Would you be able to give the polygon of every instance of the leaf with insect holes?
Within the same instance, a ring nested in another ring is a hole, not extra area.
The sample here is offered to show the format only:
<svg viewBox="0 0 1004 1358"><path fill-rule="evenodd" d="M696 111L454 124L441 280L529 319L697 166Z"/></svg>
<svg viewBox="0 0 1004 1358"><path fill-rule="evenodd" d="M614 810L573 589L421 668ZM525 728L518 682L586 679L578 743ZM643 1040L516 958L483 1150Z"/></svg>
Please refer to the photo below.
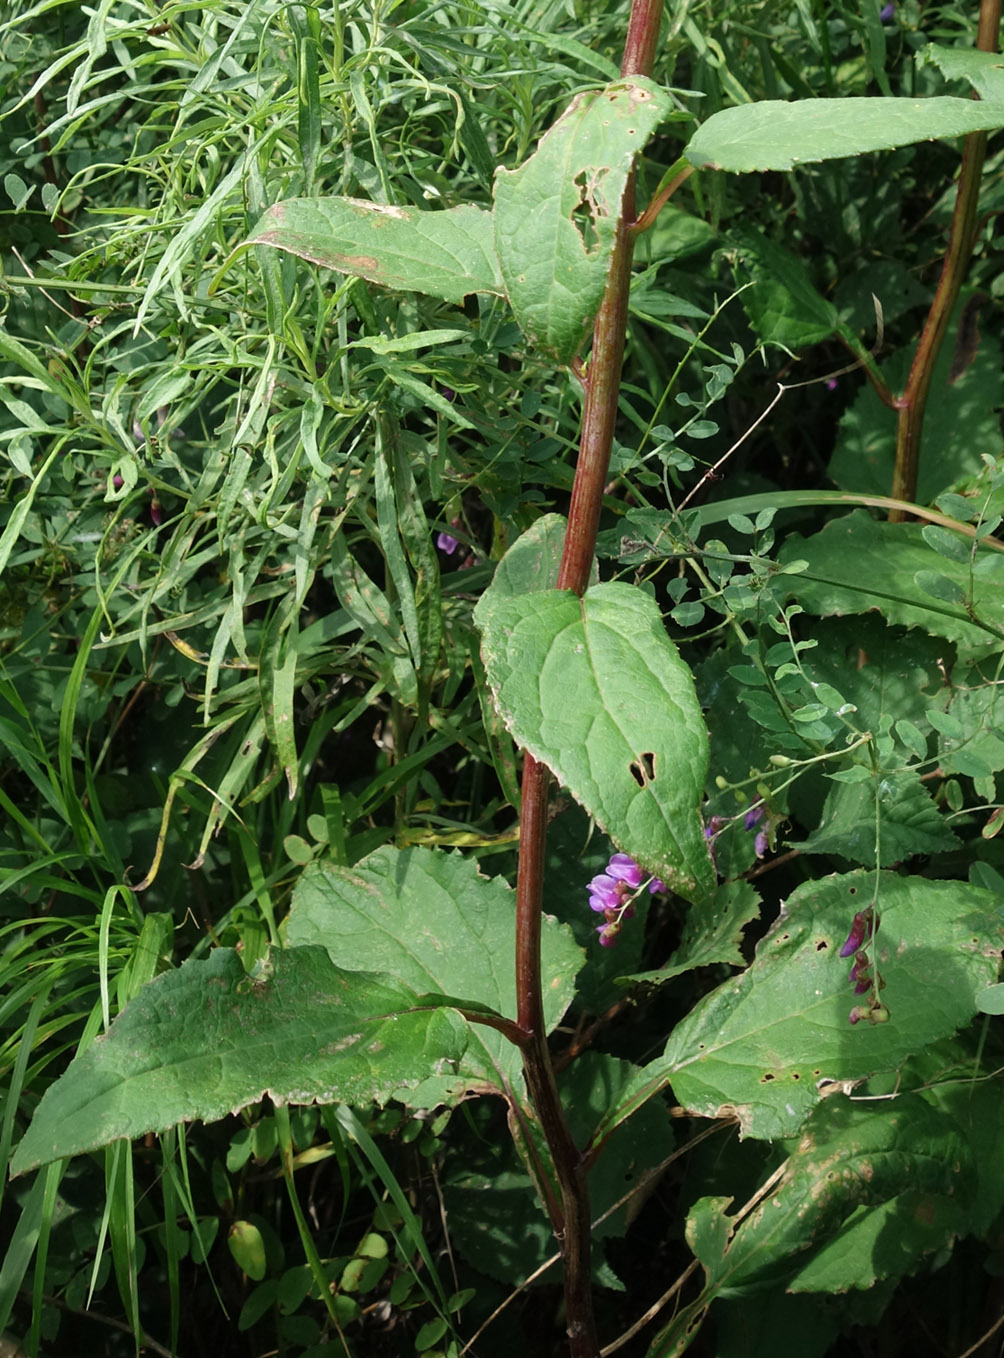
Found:
<svg viewBox="0 0 1004 1358"><path fill-rule="evenodd" d="M656 602L641 589L617 582L591 587L581 599L570 591L544 590L511 597L489 588L475 610L487 675L497 706L517 742L550 768L621 849L687 899L706 899L715 893L716 879L699 813L709 758L707 733L690 672L666 634Z"/></svg>
<svg viewBox="0 0 1004 1358"><path fill-rule="evenodd" d="M651 80L638 76L578 96L544 137L535 152L519 169L496 171L493 218L496 248L509 300L528 342L564 364L574 358L591 330L604 293L622 209L624 191L634 160L658 125L678 115L670 96Z"/></svg>
<svg viewBox="0 0 1004 1358"><path fill-rule="evenodd" d="M881 1278L897 1278L912 1270L923 1255L945 1246L963 1223L963 1205L975 1187L974 1159L955 1120L933 1109L918 1094L905 1094L889 1105L863 1107L834 1100L818 1109L796 1147L744 1209L727 1213L734 1200L725 1196L701 1197L687 1215L686 1240L705 1271L705 1284L697 1300L679 1311L653 1341L648 1353L654 1358L682 1353L713 1298L745 1299L767 1289L838 1292L868 1287Z"/></svg>
<svg viewBox="0 0 1004 1358"><path fill-rule="evenodd" d="M977 1010L977 995L996 980L1000 966L1004 916L995 893L960 881L941 881L862 871L802 883L788 899L779 919L758 945L752 965L705 996L672 1032L663 1055L641 1069L619 1106L611 1108L605 1125L614 1126L667 1082L678 1102L700 1117L736 1117L742 1135L771 1141L795 1134L829 1086L898 1069L908 1057L969 1024ZM887 1023L851 1025L848 1017L855 1000L848 978L850 962L838 956L856 912L872 901L874 891L881 923L875 938L875 963L886 985L881 995L892 1015Z"/></svg>

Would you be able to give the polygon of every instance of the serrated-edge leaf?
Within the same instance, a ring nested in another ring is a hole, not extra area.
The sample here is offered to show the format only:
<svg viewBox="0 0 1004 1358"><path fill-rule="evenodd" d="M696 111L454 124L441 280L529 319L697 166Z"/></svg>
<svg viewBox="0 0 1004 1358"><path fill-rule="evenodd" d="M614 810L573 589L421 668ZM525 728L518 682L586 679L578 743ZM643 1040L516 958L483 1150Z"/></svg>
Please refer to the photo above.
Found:
<svg viewBox="0 0 1004 1358"><path fill-rule="evenodd" d="M259 977L248 976L236 951L223 948L154 979L46 1092L12 1160L12 1174L104 1145L120 1137L132 1138L194 1119L215 1121L268 1095L276 1102L384 1102L420 1085L432 1073L455 1069L466 1047L468 1026L453 1010L412 1011L414 991L391 978L338 970L321 947L272 951Z"/></svg>
<svg viewBox="0 0 1004 1358"><path fill-rule="evenodd" d="M656 602L641 590L619 582L591 587L581 599L568 591L546 590L524 596L498 597L489 588L475 610L487 675L504 721L518 742L549 767L621 849L687 899L705 899L714 893L716 881L699 811L709 758L707 733L691 674L666 634Z"/></svg>
<svg viewBox="0 0 1004 1358"><path fill-rule="evenodd" d="M416 847L401 849L383 846L351 868L325 861L310 865L301 876L294 891L292 909L282 929L290 944L323 946L336 967L395 978L415 993L472 996L509 1019L515 1018L515 892L501 877L484 878L474 860L461 854ZM494 1028L476 1024L456 1075L449 1073L449 1089L496 1087L518 1084L521 1062L517 1049ZM582 954L568 928L546 917L541 934L542 967L550 980L544 998L545 1021L549 1031L557 1024L574 996L574 980L582 964Z"/></svg>
<svg viewBox="0 0 1004 1358"><path fill-rule="evenodd" d="M856 1001L848 981L849 962L838 957L855 912L871 901L877 875L860 871L804 884L791 895L778 920L758 946L753 964L706 996L673 1031L663 1055L641 1070L621 1109L610 1109L611 1124L668 1080L679 1102L700 1117L736 1116L742 1135L771 1140L795 1134L827 1088L896 1069L911 1055L969 1023L976 1011L975 992L997 979L1004 929L995 895L964 883L878 873L878 911L882 922L876 938L876 962L887 987L881 993L892 1015L887 1024L849 1023L849 1013Z"/></svg>

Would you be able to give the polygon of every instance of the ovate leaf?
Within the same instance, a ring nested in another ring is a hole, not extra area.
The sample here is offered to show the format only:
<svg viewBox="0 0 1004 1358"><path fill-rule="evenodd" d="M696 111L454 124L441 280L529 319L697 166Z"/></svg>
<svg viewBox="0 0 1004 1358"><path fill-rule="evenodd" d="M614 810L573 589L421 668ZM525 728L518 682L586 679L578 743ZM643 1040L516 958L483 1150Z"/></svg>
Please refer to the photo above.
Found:
<svg viewBox="0 0 1004 1358"><path fill-rule="evenodd" d="M656 601L639 589L613 582L592 587L581 599L569 591L546 590L523 596L499 597L490 588L475 609L488 679L500 711L518 743L547 765L622 850L687 899L706 899L716 888L699 809L708 765L708 738L691 673L666 635Z"/></svg>
<svg viewBox="0 0 1004 1358"><path fill-rule="evenodd" d="M678 1102L700 1116L736 1116L743 1135L773 1140L794 1134L830 1085L897 1069L907 1057L969 1023L977 1011L976 994L997 978L1004 930L995 894L963 883L879 873L876 909L881 921L875 944L878 970L887 985L881 995L891 1014L885 1024L849 1023L850 1008L857 1002L848 978L851 961L838 957L855 913L871 903L876 875L862 871L804 884L791 895L778 921L759 944L753 965L706 996L672 1032L663 1056L644 1068L623 1101L625 1107L668 1080Z"/></svg>
<svg viewBox="0 0 1004 1358"><path fill-rule="evenodd" d="M385 846L351 868L316 862L303 872L294 891L292 910L284 927L287 940L294 945L321 945L337 967L348 972L380 972L421 994L467 997L511 1019L516 1015L515 974L515 893L502 878L484 879L474 861L461 855L417 848L399 850ZM445 1070L428 1081L421 1092L427 1106L486 1085L499 1090L519 1083L521 1063L517 1049L494 1028L475 1023L459 1073ZM542 966L545 977L544 1012L549 1029L557 1024L571 1000L583 956L567 928L545 918L542 934Z"/></svg>
<svg viewBox="0 0 1004 1358"><path fill-rule="evenodd" d="M1004 625L1004 554L989 550L977 554L972 577L967 565L952 562L932 551L924 540L920 524L896 524L872 519L867 512L859 510L831 522L808 540L792 534L778 553L781 563L797 559L809 562L803 573L784 577L777 586L796 598L806 611L825 616L862 613L876 608L889 622L919 628L957 643L960 654L979 655L998 650L1000 630ZM919 573L935 569L959 586L972 607L948 604L922 592L917 583Z"/></svg>
<svg viewBox="0 0 1004 1358"><path fill-rule="evenodd" d="M753 275L753 286L742 293L743 305L759 338L787 349L794 349L821 342L839 330L849 339L853 335L841 322L835 306L816 290L803 263L768 237L750 228L739 228L729 233L727 248L734 250Z"/></svg>
<svg viewBox="0 0 1004 1358"><path fill-rule="evenodd" d="M635 158L659 124L675 115L671 97L648 79L638 76L578 96L545 136L534 154L516 171L496 171L494 221L496 248L509 299L528 342L563 363L573 359L590 331L606 285L627 179Z"/></svg>
<svg viewBox="0 0 1004 1358"><path fill-rule="evenodd" d="M495 254L490 213L468 204L437 212L389 206L352 198L333 197L317 199L290 199L270 207L257 224L245 245L269 245L324 267L365 279L385 287L422 292L460 305L468 294L483 292L504 296L504 287Z"/></svg>
<svg viewBox="0 0 1004 1358"><path fill-rule="evenodd" d="M937 809L915 769L864 772L864 778L834 784L828 794L819 827L797 846L802 853L833 854L856 864L891 866L917 854L930 854L957 848L958 839Z"/></svg>
<svg viewBox="0 0 1004 1358"><path fill-rule="evenodd" d="M416 992L387 978L336 969L320 947L272 951L259 977L248 976L236 951L218 948L206 961L191 961L149 983L112 1024L107 1036L97 1038L47 1090L12 1161L13 1174L98 1147L120 1137L132 1138L194 1119L215 1121L268 1095L277 1102L384 1102L393 1097L403 1100L429 1076L455 1070L467 1044L467 1024L453 1009L414 1010Z"/></svg>
<svg viewBox="0 0 1004 1358"><path fill-rule="evenodd" d="M695 133L684 153L697 168L714 168L737 173L772 170L787 171L796 165L858 155L935 138L952 138L972 132L990 130L1004 125L1004 102L987 103L944 96L924 99L886 98L823 98L789 102L772 100L726 108L708 118Z"/></svg>
<svg viewBox="0 0 1004 1358"><path fill-rule="evenodd" d="M750 882L738 880L723 883L713 901L701 906L693 906L686 922L681 943L665 967L644 972L635 972L618 977L619 982L626 985L642 982L653 985L662 983L695 968L719 964L742 966L744 960L740 951L743 929L760 914L761 898Z"/></svg>

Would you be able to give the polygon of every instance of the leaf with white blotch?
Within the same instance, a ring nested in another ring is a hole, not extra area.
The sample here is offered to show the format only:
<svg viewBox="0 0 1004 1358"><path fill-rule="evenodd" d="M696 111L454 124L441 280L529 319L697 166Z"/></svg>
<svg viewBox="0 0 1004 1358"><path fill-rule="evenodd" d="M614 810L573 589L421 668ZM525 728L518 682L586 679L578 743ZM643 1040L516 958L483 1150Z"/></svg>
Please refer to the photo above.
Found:
<svg viewBox="0 0 1004 1358"><path fill-rule="evenodd" d="M383 205L347 197L290 199L271 206L257 223L245 245L272 246L310 262L393 289L417 291L460 305L468 294L484 292L504 297L505 291L495 254L490 212L468 204L437 212Z"/></svg>
<svg viewBox="0 0 1004 1358"><path fill-rule="evenodd" d="M1004 126L1004 102L989 103L944 96L921 99L862 97L810 99L790 102L771 100L725 108L709 117L697 131L683 152L694 166L737 173L790 170L797 165L859 155L936 138L950 138Z"/></svg>
<svg viewBox="0 0 1004 1358"><path fill-rule="evenodd" d="M977 1012L976 994L998 977L1004 920L995 894L964 883L878 873L877 911L882 921L876 937L877 968L887 985L881 995L892 1016L885 1024L849 1023L850 1009L857 1003L848 980L851 961L838 957L855 913L871 903L877 875L861 871L803 884L789 898L778 920L758 946L752 966L709 993L673 1031L663 1055L641 1070L633 1086L607 1117L611 1126L668 1082L678 1102L700 1117L735 1116L743 1136L772 1140L793 1135L833 1082L860 1081L876 1073L897 1069L909 1056L968 1024Z"/></svg>
<svg viewBox="0 0 1004 1358"><path fill-rule="evenodd" d="M606 284L621 215L624 190L635 159L660 123L679 116L669 95L651 80L638 76L612 83L603 90L581 93L542 139L536 152L516 171L496 171L493 214L496 248L509 299L528 342L564 364L574 358L591 330Z"/></svg>
<svg viewBox="0 0 1004 1358"><path fill-rule="evenodd" d="M746 1215L725 1213L733 1200L726 1197L701 1197L688 1214L686 1239L705 1270L705 1287L693 1306L677 1316L652 1341L650 1356L682 1353L691 1335L694 1315L716 1298L739 1299L781 1284L807 1291L803 1282L814 1278L820 1290L843 1291L865 1277L896 1277L908 1272L920 1256L946 1244L961 1216L958 1201L974 1189L972 1158L954 1120L935 1111L917 1095L907 1094L886 1107L835 1102L818 1110L770 1189ZM917 1208L919 1220L903 1223L906 1233L875 1240L875 1254L851 1259L840 1246L866 1225L890 1221L887 1209L906 1200Z"/></svg>
<svg viewBox="0 0 1004 1358"><path fill-rule="evenodd" d="M483 878L474 861L462 855L427 849L382 847L351 868L316 861L303 871L294 890L292 908L284 927L285 938L295 945L314 944L324 947L336 967L388 974L421 995L472 996L504 1017L515 1018L515 893L502 878ZM475 1022L459 1071L434 1076L421 1088L427 1106L458 1097L464 1090L519 1086L521 1062L518 1050L497 1029ZM542 969L545 976L544 1009L548 1031L557 1024L574 995L574 979L584 960L567 927L545 918L542 934Z"/></svg>
<svg viewBox="0 0 1004 1358"><path fill-rule="evenodd" d="M707 734L691 673L666 634L656 602L642 590L619 582L591 587L581 599L569 591L547 590L510 598L488 589L475 610L487 675L499 710L517 742L548 766L619 847L686 899L707 899L717 886L699 811L709 759Z"/></svg>
<svg viewBox="0 0 1004 1358"><path fill-rule="evenodd" d="M194 1119L214 1121L268 1096L278 1102L381 1103L393 1098L403 1101L430 1076L455 1071L468 1041L467 1023L451 1009L413 1010L416 992L389 978L336 969L321 948L273 950L258 977L248 976L236 951L220 948L203 961L190 961L148 983L114 1021L107 1035L96 1039L46 1091L12 1161L12 1174L90 1150L122 1137L133 1138Z"/></svg>

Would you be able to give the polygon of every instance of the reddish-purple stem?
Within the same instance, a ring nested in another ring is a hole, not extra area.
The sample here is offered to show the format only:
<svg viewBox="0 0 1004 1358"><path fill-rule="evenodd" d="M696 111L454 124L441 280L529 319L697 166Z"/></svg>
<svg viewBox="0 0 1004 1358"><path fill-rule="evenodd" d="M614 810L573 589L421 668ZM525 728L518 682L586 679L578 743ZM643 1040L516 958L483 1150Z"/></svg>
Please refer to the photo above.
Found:
<svg viewBox="0 0 1004 1358"><path fill-rule="evenodd" d="M987 139L986 132L976 132L965 138L954 213L940 278L916 352L905 391L896 403L898 414L896 456L891 495L894 499L912 502L916 499L921 435L926 405L934 370L975 244L978 199ZM1001 0L982 0L976 45L979 51L997 51L1001 12ZM892 510L890 521L899 521L907 517L904 510Z"/></svg>
<svg viewBox="0 0 1004 1358"><path fill-rule="evenodd" d="M594 1319L590 1265L590 1215L586 1160L574 1143L558 1093L544 1023L540 966L540 936L550 780L549 770L528 753L524 756L517 900L516 966L518 1015L526 1085L550 1153L560 1194L560 1205L552 1207L552 1224L563 1251L566 1322L571 1358L598 1358L599 1348ZM585 378L585 399L579 454L568 516L567 536L557 586L582 596L587 586L594 556L604 484L607 479L617 407L627 319L633 240L627 227L634 219L634 175L625 190L606 292L595 322L591 355ZM651 74L663 8L662 0L633 0L621 75Z"/></svg>

